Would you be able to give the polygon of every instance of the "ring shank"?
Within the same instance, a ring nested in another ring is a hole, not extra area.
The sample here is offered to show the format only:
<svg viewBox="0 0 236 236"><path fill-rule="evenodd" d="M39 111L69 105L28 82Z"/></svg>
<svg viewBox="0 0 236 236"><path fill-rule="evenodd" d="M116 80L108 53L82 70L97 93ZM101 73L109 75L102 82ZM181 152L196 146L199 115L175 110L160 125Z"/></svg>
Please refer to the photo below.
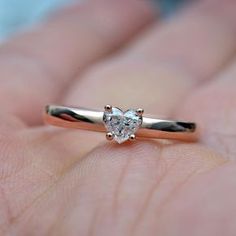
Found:
<svg viewBox="0 0 236 236"><path fill-rule="evenodd" d="M61 106L50 105L46 107L44 118L45 122L52 125L57 126L68 128L74 128L79 129L90 130L100 132L107 132L103 122L103 115L104 113L100 111L90 110L82 108L72 108ZM196 130L196 124L189 122L184 122L168 120L151 118L147 117L143 117L143 121L141 126L136 135L137 137L148 138L169 139L173 139L185 141L196 141L198 136Z"/></svg>

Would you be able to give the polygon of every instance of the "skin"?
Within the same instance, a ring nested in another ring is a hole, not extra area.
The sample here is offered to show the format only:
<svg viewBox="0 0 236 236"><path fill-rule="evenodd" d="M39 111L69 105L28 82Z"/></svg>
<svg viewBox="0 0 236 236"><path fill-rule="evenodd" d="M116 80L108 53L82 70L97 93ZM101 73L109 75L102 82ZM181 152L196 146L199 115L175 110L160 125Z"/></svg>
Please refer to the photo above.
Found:
<svg viewBox="0 0 236 236"><path fill-rule="evenodd" d="M0 235L35 235L128 236L132 235L189 236L234 236L236 231L236 166L235 162L236 122L236 62L235 58L236 44L236 3L232 0L202 0L186 8L165 22L155 19L151 4L147 1L127 0L92 0L82 5L76 5L52 16L45 23L30 31L14 37L2 45L0 51ZM41 114L44 106L49 103L53 103L102 109L107 102L123 109L141 107L148 113L197 122L201 133L198 143L163 142L156 140L138 141L121 145L106 142L104 135L93 132L63 129L43 125Z"/></svg>

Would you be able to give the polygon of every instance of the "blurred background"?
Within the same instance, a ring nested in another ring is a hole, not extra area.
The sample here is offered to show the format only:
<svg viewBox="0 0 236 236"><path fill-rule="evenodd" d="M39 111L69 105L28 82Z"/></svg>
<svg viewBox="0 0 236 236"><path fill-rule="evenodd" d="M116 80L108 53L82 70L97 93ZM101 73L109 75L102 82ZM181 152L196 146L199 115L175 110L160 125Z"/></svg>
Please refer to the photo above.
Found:
<svg viewBox="0 0 236 236"><path fill-rule="evenodd" d="M0 0L0 40L6 39L8 37L12 34L20 30L27 28L40 21L44 17L51 12L74 2L87 1L85 0ZM185 1L183 0L136 0L139 1L152 1L154 6L158 6L159 9L161 9L163 16L167 16L171 13Z"/></svg>

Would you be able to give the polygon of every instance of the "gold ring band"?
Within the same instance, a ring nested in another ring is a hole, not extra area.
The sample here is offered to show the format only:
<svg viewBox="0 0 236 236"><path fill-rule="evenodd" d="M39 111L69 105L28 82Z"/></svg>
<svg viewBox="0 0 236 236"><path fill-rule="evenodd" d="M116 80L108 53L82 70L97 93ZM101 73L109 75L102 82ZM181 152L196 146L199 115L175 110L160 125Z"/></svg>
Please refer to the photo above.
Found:
<svg viewBox="0 0 236 236"><path fill-rule="evenodd" d="M122 111L118 108L106 105L104 111L98 111L89 109L68 107L52 105L48 105L44 115L45 122L52 125L62 127L88 130L100 132L106 132L106 136L108 140L112 140L113 138L120 143L121 143L129 139L132 140L138 137L156 139L172 139L192 142L197 140L198 136L196 130L196 124L192 122L186 122L154 118L147 115L143 116L143 109L129 110L125 112Z"/></svg>

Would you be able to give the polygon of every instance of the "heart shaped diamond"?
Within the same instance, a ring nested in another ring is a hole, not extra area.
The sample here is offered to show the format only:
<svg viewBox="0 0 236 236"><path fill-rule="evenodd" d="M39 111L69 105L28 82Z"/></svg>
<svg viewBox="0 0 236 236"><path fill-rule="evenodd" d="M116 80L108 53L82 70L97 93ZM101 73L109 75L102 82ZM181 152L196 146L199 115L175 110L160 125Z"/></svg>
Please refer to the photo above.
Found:
<svg viewBox="0 0 236 236"><path fill-rule="evenodd" d="M118 108L114 107L110 107L112 108L109 111L105 111L104 114L103 120L106 128L108 132L112 134L114 138L119 144L124 142L128 140L132 135L134 135L141 125L142 123L142 116L135 110L130 109L125 112L124 112Z"/></svg>

